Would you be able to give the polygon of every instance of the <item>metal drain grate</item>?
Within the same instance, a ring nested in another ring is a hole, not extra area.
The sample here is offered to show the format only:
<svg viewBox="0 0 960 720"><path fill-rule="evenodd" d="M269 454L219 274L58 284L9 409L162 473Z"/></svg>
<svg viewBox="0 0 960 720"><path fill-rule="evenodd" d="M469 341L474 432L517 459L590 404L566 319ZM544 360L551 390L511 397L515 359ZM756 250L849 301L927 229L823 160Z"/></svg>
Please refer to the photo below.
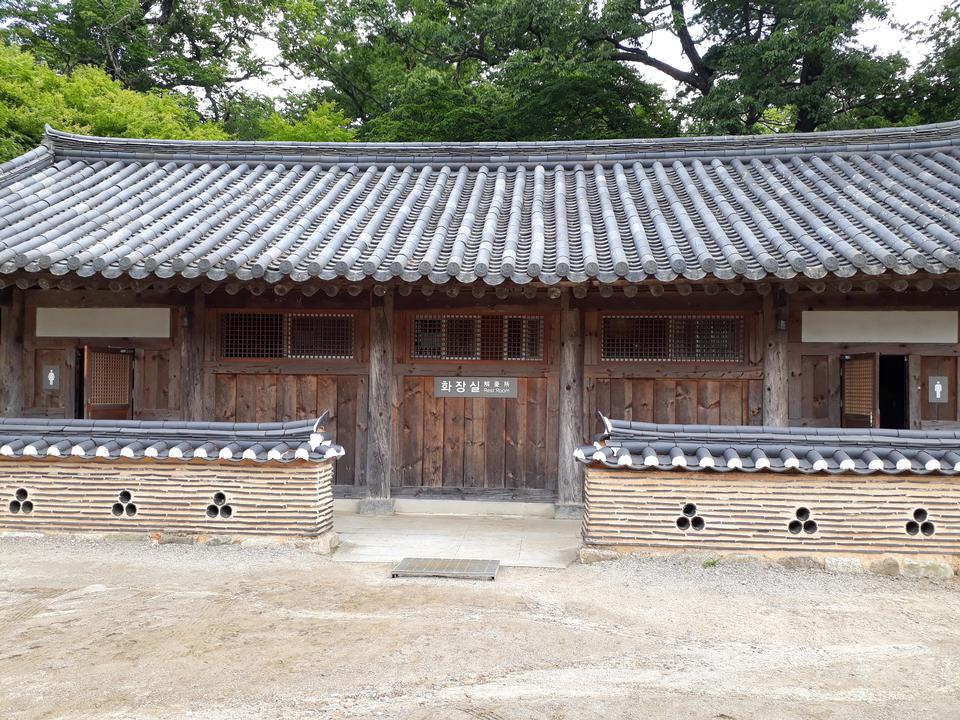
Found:
<svg viewBox="0 0 960 720"><path fill-rule="evenodd" d="M500 564L499 560L457 559L442 558L404 558L391 570L391 577L436 577L481 580L495 580L496 575Z"/></svg>

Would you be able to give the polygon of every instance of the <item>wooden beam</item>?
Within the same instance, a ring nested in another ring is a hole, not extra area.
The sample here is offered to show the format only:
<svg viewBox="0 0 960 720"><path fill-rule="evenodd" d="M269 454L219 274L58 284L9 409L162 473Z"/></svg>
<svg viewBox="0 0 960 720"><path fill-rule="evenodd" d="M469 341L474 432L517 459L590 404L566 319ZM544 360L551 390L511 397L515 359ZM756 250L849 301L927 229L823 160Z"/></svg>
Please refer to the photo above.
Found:
<svg viewBox="0 0 960 720"><path fill-rule="evenodd" d="M785 297L782 292L776 292L763 297L763 327L765 339L763 357L763 424L773 426L786 426L788 422L788 388L787 337L786 321L788 316Z"/></svg>
<svg viewBox="0 0 960 720"><path fill-rule="evenodd" d="M204 390L204 354L206 310L206 295L198 289L193 292L192 307L181 307L181 312L185 313L186 323L181 322L180 334L181 372L180 378L181 392L181 409L183 419L189 421L200 421L214 419L205 415L204 399L208 396Z"/></svg>
<svg viewBox="0 0 960 720"><path fill-rule="evenodd" d="M562 516L577 513L582 502L583 471L574 458L575 448L584 442L583 420L584 364L584 336L581 310L573 304L570 292L565 292L561 299L560 336L560 373L558 467L558 480L557 515Z"/></svg>
<svg viewBox="0 0 960 720"><path fill-rule="evenodd" d="M908 420L910 429L921 429L922 415L922 388L921 367L922 357L916 354L911 354L907 356L908 366Z"/></svg>
<svg viewBox="0 0 960 720"><path fill-rule="evenodd" d="M0 415L17 418L22 412L23 370L23 339L24 307L22 291L14 287L10 294L10 303L0 307L0 368L4 369L0 375Z"/></svg>
<svg viewBox="0 0 960 720"><path fill-rule="evenodd" d="M366 464L366 502L361 503L361 512L372 514L384 514L392 512L392 503L389 499L393 465L392 420L394 388L393 360L394 356L393 333L393 314L394 300L392 292L383 295L371 294L369 341L369 369Z"/></svg>

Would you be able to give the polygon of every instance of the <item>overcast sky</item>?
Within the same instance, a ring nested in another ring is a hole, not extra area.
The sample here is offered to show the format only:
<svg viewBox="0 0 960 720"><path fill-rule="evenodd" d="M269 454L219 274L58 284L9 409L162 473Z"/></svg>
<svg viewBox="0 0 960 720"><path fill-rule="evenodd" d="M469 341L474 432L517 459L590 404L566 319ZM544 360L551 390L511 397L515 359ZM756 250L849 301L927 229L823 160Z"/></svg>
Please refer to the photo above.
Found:
<svg viewBox="0 0 960 720"><path fill-rule="evenodd" d="M924 48L905 41L901 32L893 28L895 24L910 24L928 19L946 4L946 0L888 0L892 14L884 21L870 21L862 27L861 39L864 44L877 46L881 51L890 52L901 51L912 64L923 58ZM248 81L245 85L249 90L272 96L278 96L290 91L303 91L315 86L316 81L312 79L303 80L277 75L273 84L260 79ZM652 37L648 49L653 56L681 67L684 63L675 38L665 31ZM638 70L648 79L661 84L670 92L675 86L669 78L655 70L637 65ZM263 43L261 53L264 57L276 53L276 48L270 43Z"/></svg>

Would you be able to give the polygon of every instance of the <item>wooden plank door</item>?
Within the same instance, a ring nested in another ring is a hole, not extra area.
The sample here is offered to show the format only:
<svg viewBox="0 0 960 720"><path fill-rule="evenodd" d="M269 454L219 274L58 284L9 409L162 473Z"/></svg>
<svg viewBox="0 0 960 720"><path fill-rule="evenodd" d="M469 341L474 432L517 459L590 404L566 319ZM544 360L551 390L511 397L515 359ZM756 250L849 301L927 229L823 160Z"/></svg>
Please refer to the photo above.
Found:
<svg viewBox="0 0 960 720"><path fill-rule="evenodd" d="M841 426L846 427L879 427L879 389L878 385L879 369L879 353L864 353L843 356L841 366L841 379L842 383L841 394Z"/></svg>
<svg viewBox="0 0 960 720"><path fill-rule="evenodd" d="M132 350L109 348L105 349L86 346L84 350L84 418L89 419L132 419L133 354Z"/></svg>

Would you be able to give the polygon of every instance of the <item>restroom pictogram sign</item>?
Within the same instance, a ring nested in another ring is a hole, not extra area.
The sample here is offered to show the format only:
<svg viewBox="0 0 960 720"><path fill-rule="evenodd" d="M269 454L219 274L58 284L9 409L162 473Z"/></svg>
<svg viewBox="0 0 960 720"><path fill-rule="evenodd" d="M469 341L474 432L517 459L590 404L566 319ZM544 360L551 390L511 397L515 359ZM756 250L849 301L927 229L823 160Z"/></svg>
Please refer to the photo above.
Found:
<svg viewBox="0 0 960 720"><path fill-rule="evenodd" d="M928 402L933 403L949 403L948 386L948 376L930 376L928 379Z"/></svg>

